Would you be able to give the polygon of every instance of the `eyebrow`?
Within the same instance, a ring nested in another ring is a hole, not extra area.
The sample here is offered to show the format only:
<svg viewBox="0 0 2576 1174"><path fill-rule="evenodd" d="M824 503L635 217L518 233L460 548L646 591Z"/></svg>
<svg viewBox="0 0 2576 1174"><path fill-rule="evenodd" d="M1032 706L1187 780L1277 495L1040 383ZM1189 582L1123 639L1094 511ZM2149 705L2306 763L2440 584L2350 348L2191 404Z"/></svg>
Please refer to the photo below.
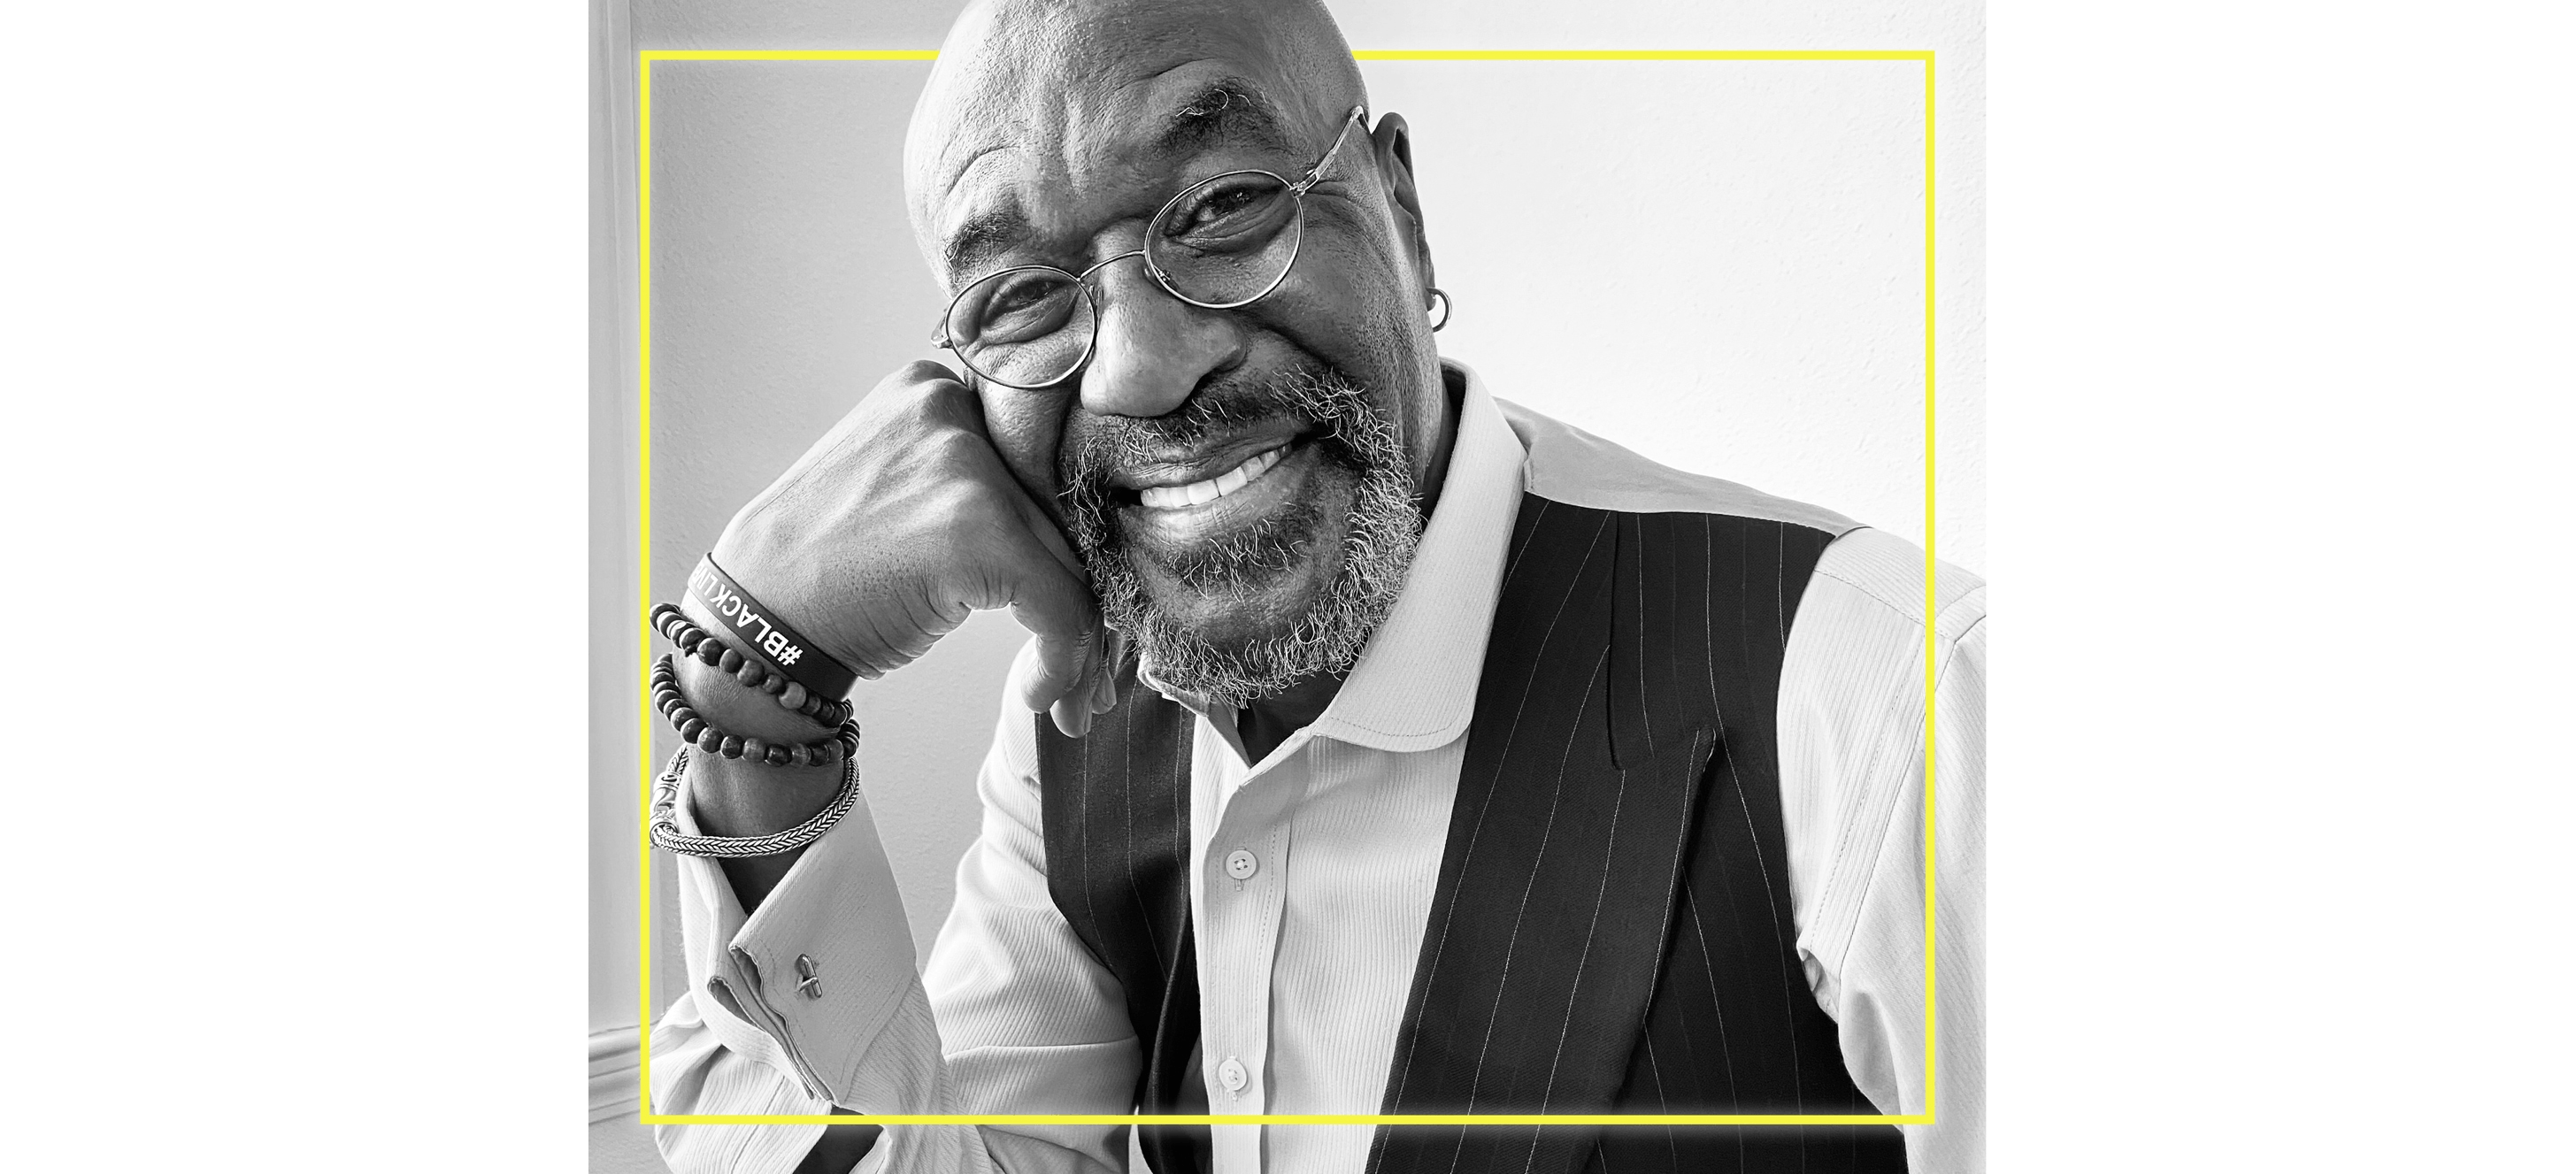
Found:
<svg viewBox="0 0 2576 1174"><path fill-rule="evenodd" d="M1031 233L1030 223L1017 202L1013 201L1000 208L976 214L963 223L943 247L943 257L951 275L972 272L979 274L997 258L1008 252Z"/></svg>
<svg viewBox="0 0 2576 1174"><path fill-rule="evenodd" d="M1295 145L1284 129L1284 118L1247 81L1225 77L1197 91L1167 118L1164 129L1150 149L1152 154L1167 158L1191 154L1219 143L1244 139L1267 151L1285 154L1295 151Z"/></svg>

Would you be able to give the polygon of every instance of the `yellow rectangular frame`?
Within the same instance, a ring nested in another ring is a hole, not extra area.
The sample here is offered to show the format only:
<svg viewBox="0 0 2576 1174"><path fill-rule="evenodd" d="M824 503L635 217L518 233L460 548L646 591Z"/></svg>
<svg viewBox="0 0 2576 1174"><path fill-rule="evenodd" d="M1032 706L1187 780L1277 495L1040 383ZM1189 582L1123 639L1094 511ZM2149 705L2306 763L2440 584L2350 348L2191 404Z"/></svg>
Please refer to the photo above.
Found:
<svg viewBox="0 0 2576 1174"><path fill-rule="evenodd" d="M1923 670L1924 1106L1915 1114L1219 1114L1195 1115L1109 1114L1045 1115L655 1114L651 1106L651 853L649 817L654 778L649 666L639 679L642 788L639 803L640 966L639 970L640 1122L647 1124L859 1124L1263 1125L1282 1124L1539 1125L1930 1125L1936 1121L1937 1019L1934 918L1936 877L1934 692L1938 674L1934 488L1935 384L1934 52L1927 50L1365 50L1353 52L1357 60L1528 61L1874 61L1913 60L1924 65L1924 641ZM639 617L645 665L652 664L651 594L651 313L652 65L658 61L928 61L937 58L936 50L654 50L638 52L639 426Z"/></svg>

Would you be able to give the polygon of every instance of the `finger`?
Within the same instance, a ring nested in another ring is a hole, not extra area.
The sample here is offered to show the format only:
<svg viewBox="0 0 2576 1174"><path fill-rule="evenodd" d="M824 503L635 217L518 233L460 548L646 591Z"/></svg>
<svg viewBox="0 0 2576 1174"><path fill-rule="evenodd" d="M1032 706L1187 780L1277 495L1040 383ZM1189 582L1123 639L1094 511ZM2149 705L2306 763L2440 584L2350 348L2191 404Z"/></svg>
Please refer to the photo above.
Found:
<svg viewBox="0 0 2576 1174"><path fill-rule="evenodd" d="M1092 670L1086 677L1076 679L1063 695L1045 706L1059 731L1070 737L1081 737L1087 734L1097 714L1104 711L1096 703L1097 688L1091 683L1104 674ZM1096 649L1088 653L1096 663L1100 658ZM1041 642L1041 666L1044 658L1044 646ZM1039 707L1032 703L1032 710Z"/></svg>
<svg viewBox="0 0 2576 1174"><path fill-rule="evenodd" d="M1093 618L1090 632L1089 668L1082 678L1068 685L1058 711L1058 728L1066 728L1067 715L1078 710L1086 715L1104 712L1114 705L1115 691L1113 680L1118 658L1107 642L1112 636L1097 620L1096 598L1090 596L1088 574L1055 522L1024 493L1016 496L1017 511L1032 540L1049 552L1066 572L1080 581Z"/></svg>
<svg viewBox="0 0 2576 1174"><path fill-rule="evenodd" d="M1126 654L1127 641L1124 633L1105 629L1107 633L1100 668L1097 674L1097 696L1094 702L1095 712L1107 712L1118 704L1117 677Z"/></svg>
<svg viewBox="0 0 2576 1174"><path fill-rule="evenodd" d="M1038 652L1038 668L1022 680L1022 702L1032 711L1048 709L1084 685L1101 660L1096 609L1087 587L1057 564L1030 551L1014 561L993 602L1009 604L1016 619L1035 636ZM1075 696L1072 709L1086 709L1087 697Z"/></svg>
<svg viewBox="0 0 2576 1174"><path fill-rule="evenodd" d="M1072 694L1054 703L1050 708L1051 717L1058 730L1066 736L1078 738L1087 735L1094 719L1094 712L1075 703Z"/></svg>

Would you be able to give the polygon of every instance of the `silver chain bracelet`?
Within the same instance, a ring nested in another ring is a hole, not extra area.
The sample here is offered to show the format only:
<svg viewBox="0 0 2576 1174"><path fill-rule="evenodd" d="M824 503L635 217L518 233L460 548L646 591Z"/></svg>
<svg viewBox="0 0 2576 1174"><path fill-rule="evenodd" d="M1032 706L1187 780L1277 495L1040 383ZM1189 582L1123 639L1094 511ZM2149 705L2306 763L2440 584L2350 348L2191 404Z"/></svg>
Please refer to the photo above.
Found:
<svg viewBox="0 0 2576 1174"><path fill-rule="evenodd" d="M650 816L650 839L655 846L677 854L706 858L753 858L787 853L817 841L853 807L859 795L859 777L856 754L846 755L840 791L821 812L794 827L762 837L734 838L683 833L675 820L681 782L691 751L685 746L677 752L666 770L658 779Z"/></svg>

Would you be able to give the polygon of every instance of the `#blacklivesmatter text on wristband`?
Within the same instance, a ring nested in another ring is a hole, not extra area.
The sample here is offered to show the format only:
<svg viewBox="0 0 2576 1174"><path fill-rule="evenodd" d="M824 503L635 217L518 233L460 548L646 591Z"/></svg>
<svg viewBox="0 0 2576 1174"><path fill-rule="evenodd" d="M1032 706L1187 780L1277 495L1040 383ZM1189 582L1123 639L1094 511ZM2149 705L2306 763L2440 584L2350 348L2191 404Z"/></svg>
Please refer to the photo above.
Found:
<svg viewBox="0 0 2576 1174"><path fill-rule="evenodd" d="M824 652L750 596L708 557L703 557L690 575L681 607L691 620L745 653L766 662L780 674L829 700L847 696L859 675Z"/></svg>

